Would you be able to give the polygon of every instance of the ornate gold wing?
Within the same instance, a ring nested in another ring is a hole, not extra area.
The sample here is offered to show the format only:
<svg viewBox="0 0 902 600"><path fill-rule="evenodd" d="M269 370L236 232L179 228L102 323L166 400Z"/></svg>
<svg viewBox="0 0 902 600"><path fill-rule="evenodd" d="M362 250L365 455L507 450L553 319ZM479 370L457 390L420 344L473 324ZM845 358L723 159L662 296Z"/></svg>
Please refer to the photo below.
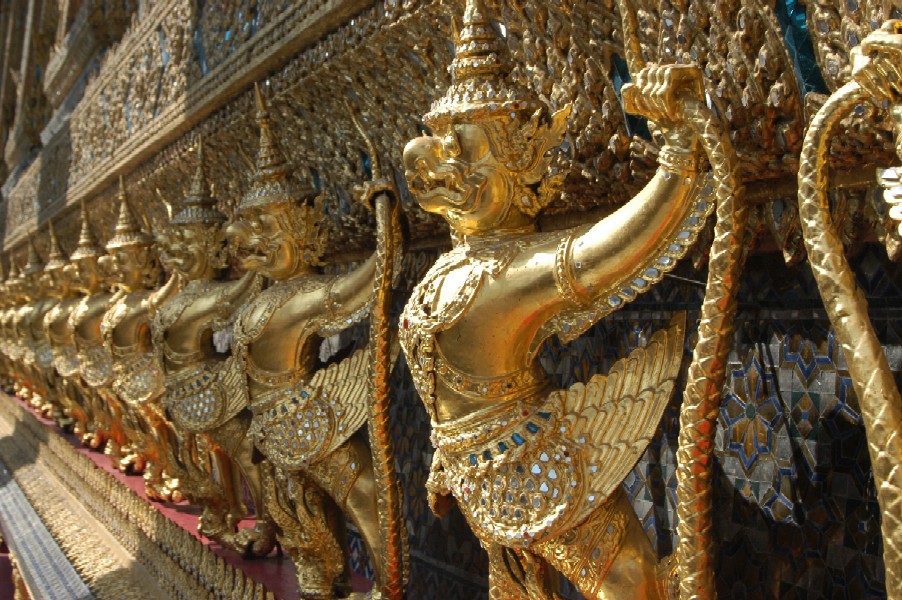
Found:
<svg viewBox="0 0 902 600"><path fill-rule="evenodd" d="M445 483L465 508L464 514L481 539L491 539L508 546L522 546L558 535L581 522L608 498L633 467L651 440L673 390L679 372L685 334L685 315L673 319L667 330L657 332L645 347L636 349L613 366L608 374L595 376L587 383L551 393L539 407L523 410L523 420L486 440L453 455L445 455L441 462Z"/></svg>
<svg viewBox="0 0 902 600"><path fill-rule="evenodd" d="M317 371L310 380L276 392L274 397L260 399L265 409L255 415L251 431L257 446L274 464L287 469L303 468L330 453L344 442L367 421L370 387L370 349L367 347L354 353L351 357Z"/></svg>
<svg viewBox="0 0 902 600"><path fill-rule="evenodd" d="M674 317L667 329L656 332L645 347L633 350L627 357L616 362L607 375L597 375L585 384L579 383L553 394L551 400L562 404L562 430L566 428L565 437L578 446L582 461L589 476L585 490L586 497L590 503L597 503L605 498L620 484L642 455L655 433L664 410L672 394L680 368L685 336L685 313Z"/></svg>

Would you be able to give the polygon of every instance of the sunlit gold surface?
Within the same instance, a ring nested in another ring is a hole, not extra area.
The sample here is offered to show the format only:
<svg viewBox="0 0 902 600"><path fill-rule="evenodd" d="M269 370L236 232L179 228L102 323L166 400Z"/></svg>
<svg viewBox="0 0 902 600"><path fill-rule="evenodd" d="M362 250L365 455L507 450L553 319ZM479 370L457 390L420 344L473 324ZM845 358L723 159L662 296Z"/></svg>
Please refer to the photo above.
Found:
<svg viewBox="0 0 902 600"><path fill-rule="evenodd" d="M454 231L455 249L441 258L414 291L402 318L401 338L416 384L433 420L433 440L437 447L428 486L431 494L454 494L475 533L496 557L509 547L520 560L492 560L490 590L492 598L523 598L545 593L532 565L540 558L549 561L591 598L658 597L667 582L659 581L657 564L646 538L636 534L635 515L610 497L648 443L673 388L680 361L683 333L679 324L632 355L606 377L557 393L534 363L535 347L554 332L569 338L654 284L687 249L713 201L696 170L702 149L686 110L700 101L701 77L692 67L652 67L639 72L635 86L623 91L629 110L646 115L658 124L667 142L657 175L635 198L598 225L552 234L534 234L534 215L554 192L555 178L546 174L551 149L560 142L569 112L567 107L545 121L543 105L526 91L509 88L505 55L480 1L470 1L458 36L452 88L425 118L435 134L410 141L404 155L407 180L423 209L444 215ZM622 533L604 542L582 532L601 511L613 511ZM602 552L611 562L589 576L582 559Z"/></svg>

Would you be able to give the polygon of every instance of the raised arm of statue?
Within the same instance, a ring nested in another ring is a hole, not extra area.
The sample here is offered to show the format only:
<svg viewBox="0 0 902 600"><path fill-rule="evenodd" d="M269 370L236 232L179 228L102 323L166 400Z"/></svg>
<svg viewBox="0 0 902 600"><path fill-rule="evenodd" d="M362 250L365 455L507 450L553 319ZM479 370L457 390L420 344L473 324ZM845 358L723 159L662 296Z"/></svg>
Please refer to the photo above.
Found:
<svg viewBox="0 0 902 600"><path fill-rule="evenodd" d="M373 293L373 279L376 267L376 256L374 252L364 263L345 276L340 276L332 279L323 291L324 296L323 300L331 320L353 317L355 314L368 312Z"/></svg>
<svg viewBox="0 0 902 600"><path fill-rule="evenodd" d="M168 300L175 296L180 290L184 283L182 276L178 274L173 274L168 279L163 286L153 292L149 297L147 301L148 307L147 307L151 314L155 313L157 308Z"/></svg>
<svg viewBox="0 0 902 600"><path fill-rule="evenodd" d="M615 309L650 287L685 253L712 204L699 201L703 179L697 166L703 155L697 137L684 118L683 106L704 101L700 72L690 65L648 68L639 73L635 84L624 89L624 99L628 109L656 121L666 142L659 155L659 168L649 183L630 201L596 224L572 229L563 236L552 236L519 255L503 275L504 284L496 287L516 295L529 313L523 320L534 327L563 312L599 305Z"/></svg>

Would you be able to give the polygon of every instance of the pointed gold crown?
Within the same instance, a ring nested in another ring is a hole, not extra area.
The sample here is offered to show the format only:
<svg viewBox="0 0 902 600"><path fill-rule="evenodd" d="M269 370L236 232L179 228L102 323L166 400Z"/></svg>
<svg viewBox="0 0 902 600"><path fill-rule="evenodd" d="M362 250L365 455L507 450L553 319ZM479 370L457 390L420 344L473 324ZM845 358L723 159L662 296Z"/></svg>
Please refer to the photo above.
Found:
<svg viewBox="0 0 902 600"><path fill-rule="evenodd" d="M28 241L28 250L27 261L22 274L26 276L34 274L43 271L44 265L38 253L34 244L33 238L29 236Z"/></svg>
<svg viewBox="0 0 902 600"><path fill-rule="evenodd" d="M292 166L277 143L272 131L270 114L259 85L255 84L255 95L257 108L256 119L260 129L260 144L256 160L256 169L251 182L250 188L239 203L238 212L269 205L292 204L317 195L312 189L297 184L291 176Z"/></svg>
<svg viewBox="0 0 902 600"><path fill-rule="evenodd" d="M436 101L423 119L426 124L433 126L448 122L472 122L504 118L515 119L518 112L527 111L532 113L542 106L534 92L510 81L509 74L511 69L506 45L499 37L481 0L467 0L461 30L455 33L455 56L450 67L453 82L443 97Z"/></svg>
<svg viewBox="0 0 902 600"><path fill-rule="evenodd" d="M138 224L129 206L126 192L124 186L123 178L120 175L119 182L119 188L118 199L120 203L120 209L117 223L115 227L113 236L106 245L107 251L129 246L141 245L146 246L152 244L152 238L143 231Z"/></svg>
<svg viewBox="0 0 902 600"><path fill-rule="evenodd" d="M187 195L181 202L181 206L171 219L171 225L209 225L222 223L227 220L226 216L217 209L217 202L212 196L204 172L204 152L203 139L201 136L198 141L197 164L193 179Z"/></svg>
<svg viewBox="0 0 902 600"><path fill-rule="evenodd" d="M73 261L85 258L98 257L103 253L96 240L89 223L85 203L81 202L81 227L80 234L77 246L70 258Z"/></svg>
<svg viewBox="0 0 902 600"><path fill-rule="evenodd" d="M50 222L49 227L50 247L48 261L44 268L45 271L53 271L62 269L68 264L68 260L62 250L52 222Z"/></svg>

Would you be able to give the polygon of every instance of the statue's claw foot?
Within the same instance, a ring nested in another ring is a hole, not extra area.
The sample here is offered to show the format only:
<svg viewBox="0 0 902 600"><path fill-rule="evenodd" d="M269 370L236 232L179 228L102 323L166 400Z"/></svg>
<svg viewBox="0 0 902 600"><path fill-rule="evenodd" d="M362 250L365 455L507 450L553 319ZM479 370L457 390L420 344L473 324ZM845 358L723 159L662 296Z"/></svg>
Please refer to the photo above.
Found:
<svg viewBox="0 0 902 600"><path fill-rule="evenodd" d="M233 527L228 527L222 514L206 506L203 510L198 522L198 531L207 538L219 541L224 545L231 546L223 541L229 537L234 529Z"/></svg>
<svg viewBox="0 0 902 600"><path fill-rule="evenodd" d="M180 488L179 480L177 479L169 478L164 476L165 483L169 496L169 501L176 503L181 502L186 499Z"/></svg>
<svg viewBox="0 0 902 600"><path fill-rule="evenodd" d="M145 491L148 499L167 502L180 502L185 499L179 487L178 480L169 477L164 473L149 466L144 474L145 482Z"/></svg>
<svg viewBox="0 0 902 600"><path fill-rule="evenodd" d="M137 452L130 446L118 444L111 439L107 444L105 452L109 457L114 467L123 473L142 474L146 465L146 460L141 454Z"/></svg>
<svg viewBox="0 0 902 600"><path fill-rule="evenodd" d="M321 574L323 570L315 565L309 565L303 568L295 562L297 573L298 588L301 598L319 600L331 600L337 596L341 598L341 592L337 593L333 582L325 581Z"/></svg>
<svg viewBox="0 0 902 600"><path fill-rule="evenodd" d="M37 401L36 401L38 413L45 419L53 419L57 416L58 412L55 406L39 397Z"/></svg>
<svg viewBox="0 0 902 600"><path fill-rule="evenodd" d="M123 456L123 449L118 442L111 438L107 440L103 451L106 456L108 456L114 468L119 468L119 466Z"/></svg>
<svg viewBox="0 0 902 600"><path fill-rule="evenodd" d="M118 466L119 470L124 473L138 474L142 474L147 466L147 462L143 455L137 452L132 451L125 454L120 460Z"/></svg>
<svg viewBox="0 0 902 600"><path fill-rule="evenodd" d="M224 546L248 558L264 557L271 553L275 545L275 530L271 524L259 523L254 527L235 531L240 519L228 513L205 508L199 520L198 531L204 536L217 541Z"/></svg>
<svg viewBox="0 0 902 600"><path fill-rule="evenodd" d="M81 440L82 444L93 449L99 449L106 441L105 436L100 432L94 432L86 431L81 434Z"/></svg>
<svg viewBox="0 0 902 600"><path fill-rule="evenodd" d="M53 417L58 426L63 430L67 432L71 432L75 433L76 421L72 418L64 414L60 414Z"/></svg>
<svg viewBox="0 0 902 600"><path fill-rule="evenodd" d="M276 539L274 527L268 523L258 523L252 528L241 529L234 537L237 551L242 552L245 557L264 557L271 553L275 545Z"/></svg>

